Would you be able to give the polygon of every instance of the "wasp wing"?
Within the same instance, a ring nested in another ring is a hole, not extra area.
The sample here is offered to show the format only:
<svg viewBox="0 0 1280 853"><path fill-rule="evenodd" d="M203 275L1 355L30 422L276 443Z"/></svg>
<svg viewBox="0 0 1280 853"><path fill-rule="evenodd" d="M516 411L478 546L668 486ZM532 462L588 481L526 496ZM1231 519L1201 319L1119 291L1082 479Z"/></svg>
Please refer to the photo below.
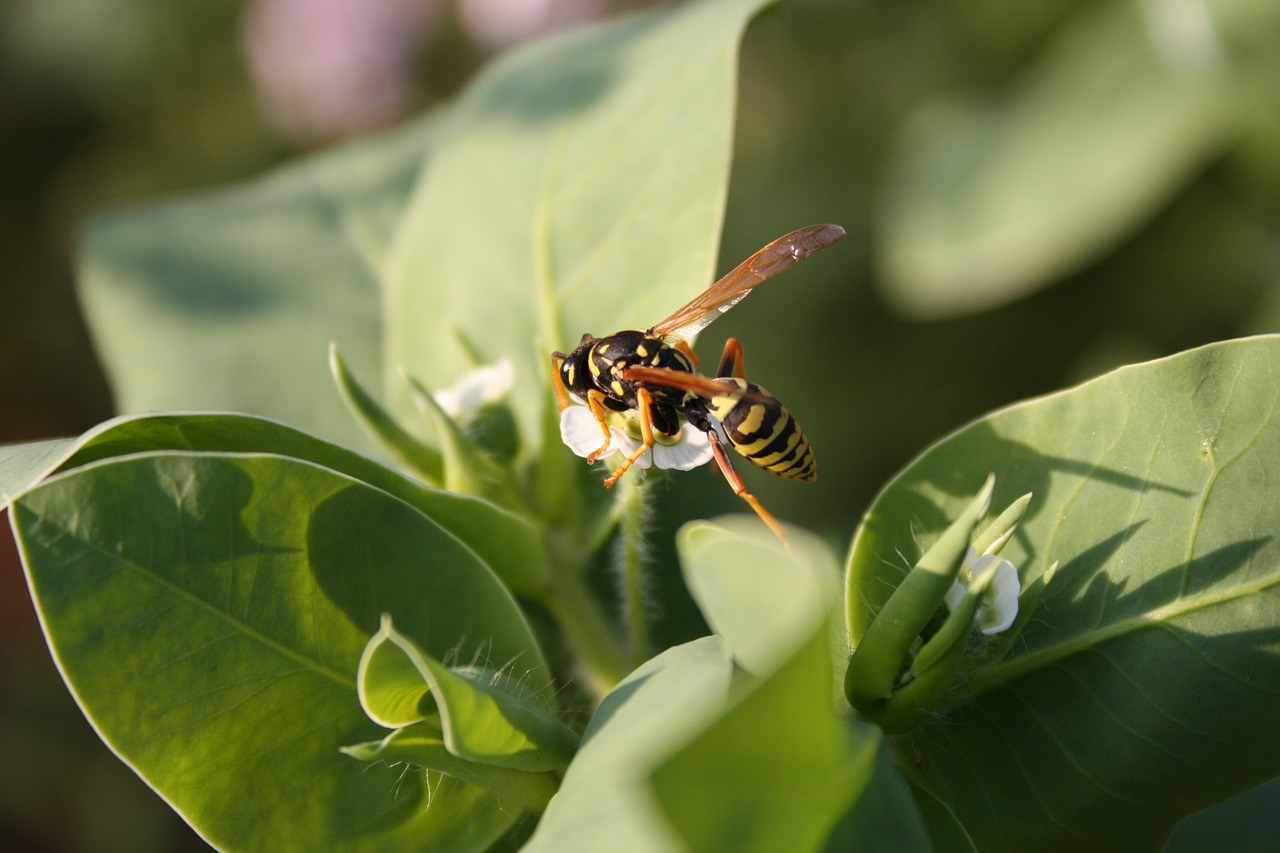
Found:
<svg viewBox="0 0 1280 853"><path fill-rule="evenodd" d="M697 297L654 326L649 333L660 337L690 340L708 325L735 305L758 285L841 239L846 233L839 225L823 224L799 229L781 237L765 246L712 285Z"/></svg>
<svg viewBox="0 0 1280 853"><path fill-rule="evenodd" d="M735 398L755 402L772 402L774 398L762 389L745 387L746 381L730 377L720 378L711 378L686 371L652 367L632 366L623 369L621 373L623 380L668 387L689 392L703 398L709 399L719 396L731 396Z"/></svg>

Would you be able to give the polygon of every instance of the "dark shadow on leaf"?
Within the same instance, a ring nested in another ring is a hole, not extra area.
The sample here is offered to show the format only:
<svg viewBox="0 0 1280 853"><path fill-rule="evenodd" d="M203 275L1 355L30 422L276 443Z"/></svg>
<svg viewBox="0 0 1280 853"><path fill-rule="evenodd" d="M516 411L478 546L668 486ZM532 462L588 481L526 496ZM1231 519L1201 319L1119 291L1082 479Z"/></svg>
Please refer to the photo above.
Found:
<svg viewBox="0 0 1280 853"><path fill-rule="evenodd" d="M1131 537L1148 522L1138 521L1086 549L1059 567L1045 593L1043 601L1061 598L1066 601L1083 603L1116 594L1112 587L1123 587L1124 581L1111 582L1101 570Z"/></svg>
<svg viewBox="0 0 1280 853"><path fill-rule="evenodd" d="M1042 495L1048 491L1049 480L1053 474L1062 474L1089 479L1137 492L1155 490L1186 497L1193 493L1172 485L1136 476L1089 461L1048 455L1023 443L1000 437L987 421L979 421L949 438L946 458L970 460L964 466L936 465L909 468L901 483L910 487L915 481L926 482L931 486L957 498L965 498L975 493L985 473L996 473L997 490L992 506L1000 506L1027 492ZM1033 499L1026 518L1034 518L1040 507Z"/></svg>

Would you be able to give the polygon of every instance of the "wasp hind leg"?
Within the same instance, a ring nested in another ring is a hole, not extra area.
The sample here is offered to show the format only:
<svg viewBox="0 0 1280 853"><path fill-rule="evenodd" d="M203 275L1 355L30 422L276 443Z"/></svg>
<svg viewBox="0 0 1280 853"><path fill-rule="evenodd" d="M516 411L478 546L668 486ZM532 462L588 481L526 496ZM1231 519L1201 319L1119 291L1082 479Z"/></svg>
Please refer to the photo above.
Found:
<svg viewBox="0 0 1280 853"><path fill-rule="evenodd" d="M717 373L717 378L724 378L734 376L742 379L746 378L743 349L738 339L730 337L726 342Z"/></svg>
<svg viewBox="0 0 1280 853"><path fill-rule="evenodd" d="M714 429L707 433L713 452L714 457L721 472L736 495L744 500L779 539L786 543L788 539L786 528L772 515L746 487L740 476L733 467Z"/></svg>

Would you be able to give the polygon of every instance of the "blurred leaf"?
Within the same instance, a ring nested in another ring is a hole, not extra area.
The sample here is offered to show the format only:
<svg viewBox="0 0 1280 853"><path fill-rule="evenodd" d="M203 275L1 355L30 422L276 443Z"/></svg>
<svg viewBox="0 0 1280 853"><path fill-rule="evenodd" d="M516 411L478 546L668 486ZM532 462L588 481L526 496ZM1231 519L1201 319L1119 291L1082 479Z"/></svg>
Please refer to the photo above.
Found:
<svg viewBox="0 0 1280 853"><path fill-rule="evenodd" d="M685 582L712 630L728 644L738 665L759 677L776 669L782 661L792 656L797 648L825 616L825 609L835 607L838 570L832 554L825 544L803 529L791 528L789 543L783 543L758 523L754 517L728 516L713 521L689 523L681 529L677 541Z"/></svg>
<svg viewBox="0 0 1280 853"><path fill-rule="evenodd" d="M1239 853L1269 853L1274 847L1276 838L1280 836L1280 778L1267 784L1192 816L1178 826L1166 849L1166 853L1198 853L1216 848L1230 849Z"/></svg>
<svg viewBox="0 0 1280 853"><path fill-rule="evenodd" d="M433 844L481 850L514 820L484 791L447 779L428 793L423 776L360 765L337 750L377 735L357 702L355 679L359 658L382 613L390 613L432 656L474 656L539 680L547 671L538 646L510 595L471 550L408 504L378 489L313 464L273 455L163 452L137 454L95 462L56 476L14 500L11 519L50 645L77 700L106 742L211 842L228 849L261 850L295 849L399 850Z"/></svg>
<svg viewBox="0 0 1280 853"><path fill-rule="evenodd" d="M381 362L381 273L389 240L410 185L436 132L437 122L430 118L381 137L323 154L231 191L100 217L86 229L81 246L79 276L85 313L122 411L211 409L240 411L273 417L356 447L375 447L352 420L333 388L327 365L328 346L335 340L360 372L377 376Z"/></svg>
<svg viewBox="0 0 1280 853"><path fill-rule="evenodd" d="M1254 32L1278 32L1277 6L1264 0L1113 0L1084 7L1075 23L1061 30L1039 59L1010 90L991 96L931 105L907 130L889 183L881 231L887 294L903 311L924 318L964 314L1008 302L1090 262L1151 217L1238 133L1246 108L1259 108L1252 95L1256 47L1240 43Z"/></svg>
<svg viewBox="0 0 1280 853"><path fill-rule="evenodd" d="M525 852L570 850L667 851L679 849L670 830L666 827L645 782L649 771L725 706L733 667L731 656L721 640L710 636L667 650L635 670L604 699L583 734L582 744Z"/></svg>
<svg viewBox="0 0 1280 853"><path fill-rule="evenodd" d="M889 758L885 743L881 741L871 771L871 775L851 808L840 819L823 848L826 853L843 853L855 850L891 850L895 853L928 853L941 845L932 844L930 835L910 788L902 774Z"/></svg>
<svg viewBox="0 0 1280 853"><path fill-rule="evenodd" d="M747 20L766 0L698 0L593 26L531 45L500 58L475 80L458 103L408 206L390 258L386 368L401 366L432 388L449 387L472 366L474 355L487 364L510 356L517 372L513 401L524 438L533 447L541 441L540 415L551 403L547 389L551 350L572 347L582 334L651 326L710 283L728 175L735 95L736 45ZM395 403L402 414L413 411L406 394Z"/></svg>
<svg viewBox="0 0 1280 853"><path fill-rule="evenodd" d="M869 778L880 740L879 732L870 725L853 730L835 712L830 620L834 613L836 574L829 552L820 542L796 530L790 549L753 521L747 526L734 519L726 522L689 524L680 532L681 565L699 603L714 602L708 621L729 627L732 647L748 649L755 667L768 667L759 683L751 683L729 709L654 769L651 778L657 801L689 851L819 850L834 824ZM752 594L753 581L762 581L774 600ZM743 629L751 622L764 643L749 641Z"/></svg>
<svg viewBox="0 0 1280 853"><path fill-rule="evenodd" d="M9 498L23 490L49 473L74 449L77 443L76 439L56 439L52 440L5 445L0 445L0 510L7 506Z"/></svg>
<svg viewBox="0 0 1280 853"><path fill-rule="evenodd" d="M850 625L864 624L902 577L902 559L926 545L967 500L971 485L991 470L997 473L996 507L1030 490L1035 495L1018 531L1002 553L1024 573L1024 599L1041 594L1039 609L1018 614L1021 631L1012 645L1007 640L956 689L949 713L893 741L897 764L926 793L921 805L945 804L980 849L1157 849L1183 816L1280 775L1280 740L1274 723L1280 713L1280 504L1272 498L1280 475L1280 335L1215 344L1163 360L1122 369L1076 388L998 411L956 432L920 456L877 497L851 547L847 600ZM1056 560L1061 567L1041 591L1043 569Z"/></svg>

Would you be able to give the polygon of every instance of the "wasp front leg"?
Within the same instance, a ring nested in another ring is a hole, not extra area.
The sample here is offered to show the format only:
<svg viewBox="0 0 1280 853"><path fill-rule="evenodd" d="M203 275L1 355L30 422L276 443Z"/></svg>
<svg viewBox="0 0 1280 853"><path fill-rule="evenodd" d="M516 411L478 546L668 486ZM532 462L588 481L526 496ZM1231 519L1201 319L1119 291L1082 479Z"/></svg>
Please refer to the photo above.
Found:
<svg viewBox="0 0 1280 853"><path fill-rule="evenodd" d="M557 398L558 409L562 412L570 405L569 395L564 383L561 373L562 366L567 356L559 352L554 352L551 357L553 372L552 378L553 382L553 388Z"/></svg>
<svg viewBox="0 0 1280 853"><path fill-rule="evenodd" d="M654 445L655 439L653 432L651 409L653 405L653 397L647 389L640 387L636 392L642 440L641 446L621 463L604 482L605 487L612 487L642 455Z"/></svg>
<svg viewBox="0 0 1280 853"><path fill-rule="evenodd" d="M605 440L601 446L586 457L589 463L593 463L606 454L611 445L612 435L608 421L609 413L603 403L605 395L597 390L592 390L587 393L588 406L600 427Z"/></svg>

